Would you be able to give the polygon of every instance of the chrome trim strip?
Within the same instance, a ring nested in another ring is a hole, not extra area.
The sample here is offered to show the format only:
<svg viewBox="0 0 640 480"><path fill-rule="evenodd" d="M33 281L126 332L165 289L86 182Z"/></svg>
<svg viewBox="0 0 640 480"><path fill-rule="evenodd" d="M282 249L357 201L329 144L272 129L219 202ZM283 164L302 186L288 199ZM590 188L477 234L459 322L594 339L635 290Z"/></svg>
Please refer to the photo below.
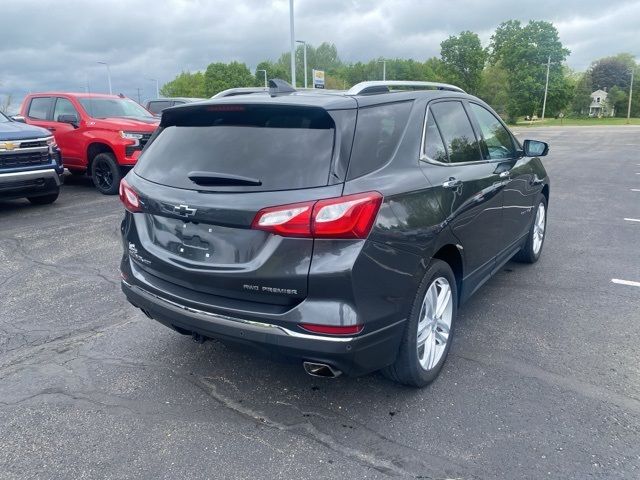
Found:
<svg viewBox="0 0 640 480"><path fill-rule="evenodd" d="M31 180L35 178L39 178L54 179L57 186L61 186L61 181L59 176L57 172L53 169L44 169L40 170L35 170L19 172L2 173L0 170L0 184L5 183L16 181L27 180Z"/></svg>
<svg viewBox="0 0 640 480"><path fill-rule="evenodd" d="M182 309L189 313L203 316L220 324L237 328L239 324L255 328L271 330L271 333L304 339L343 343L347 343L361 337L333 337L327 336L306 334L294 331L281 326L277 325L238 318L228 316L204 311L183 305L167 299L126 281L122 278L121 282L133 291L142 295L147 295L174 307Z"/></svg>
<svg viewBox="0 0 640 480"><path fill-rule="evenodd" d="M20 148L22 143L41 142L45 142L53 139L53 136L46 136L48 137L43 137L31 139L7 140L0 140L0 146L4 143L11 143L15 145L15 148L11 150L0 148L0 152L14 152L19 149L21 152L28 151L35 149L46 148L47 150L50 146L46 145L38 147L34 147Z"/></svg>

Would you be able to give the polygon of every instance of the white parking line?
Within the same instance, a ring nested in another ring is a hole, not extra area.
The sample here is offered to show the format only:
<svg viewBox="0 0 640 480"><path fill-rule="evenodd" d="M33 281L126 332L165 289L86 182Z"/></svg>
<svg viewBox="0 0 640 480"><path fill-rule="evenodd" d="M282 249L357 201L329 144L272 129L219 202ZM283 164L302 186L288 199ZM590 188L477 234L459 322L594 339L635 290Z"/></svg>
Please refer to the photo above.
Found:
<svg viewBox="0 0 640 480"><path fill-rule="evenodd" d="M640 222L640 219L628 218L624 218L625 221L636 222Z"/></svg>
<svg viewBox="0 0 640 480"><path fill-rule="evenodd" d="M618 284L631 286L640 287L640 282L631 281L618 279L612 279L611 282Z"/></svg>
<svg viewBox="0 0 640 480"><path fill-rule="evenodd" d="M640 189L631 189L631 191L638 192L640 192Z"/></svg>

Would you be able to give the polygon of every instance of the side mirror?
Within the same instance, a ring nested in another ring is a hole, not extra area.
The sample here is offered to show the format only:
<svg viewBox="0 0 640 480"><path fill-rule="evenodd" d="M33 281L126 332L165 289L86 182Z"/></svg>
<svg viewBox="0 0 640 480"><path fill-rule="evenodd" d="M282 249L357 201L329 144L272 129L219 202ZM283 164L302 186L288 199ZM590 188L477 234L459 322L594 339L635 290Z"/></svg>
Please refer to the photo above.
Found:
<svg viewBox="0 0 640 480"><path fill-rule="evenodd" d="M11 119L16 122L25 123L26 123L26 120L24 116L20 115L13 115L15 116L11 116Z"/></svg>
<svg viewBox="0 0 640 480"><path fill-rule="evenodd" d="M77 116L74 114L62 114L57 117L57 122L70 124L71 125L75 128L79 128L79 122Z"/></svg>
<svg viewBox="0 0 640 480"><path fill-rule="evenodd" d="M528 157L536 157L547 156L549 149L549 145L544 142L533 140L524 140L523 145L524 155Z"/></svg>

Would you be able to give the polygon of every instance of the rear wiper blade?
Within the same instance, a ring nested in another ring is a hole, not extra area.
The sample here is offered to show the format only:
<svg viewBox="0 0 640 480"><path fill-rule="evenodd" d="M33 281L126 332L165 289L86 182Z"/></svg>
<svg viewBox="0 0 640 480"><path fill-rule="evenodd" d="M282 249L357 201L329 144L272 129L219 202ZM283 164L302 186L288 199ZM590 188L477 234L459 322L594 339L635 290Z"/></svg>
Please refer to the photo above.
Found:
<svg viewBox="0 0 640 480"><path fill-rule="evenodd" d="M261 180L253 178L236 175L212 172L207 172L195 171L188 174L188 178L195 183L202 186L261 186L262 184Z"/></svg>

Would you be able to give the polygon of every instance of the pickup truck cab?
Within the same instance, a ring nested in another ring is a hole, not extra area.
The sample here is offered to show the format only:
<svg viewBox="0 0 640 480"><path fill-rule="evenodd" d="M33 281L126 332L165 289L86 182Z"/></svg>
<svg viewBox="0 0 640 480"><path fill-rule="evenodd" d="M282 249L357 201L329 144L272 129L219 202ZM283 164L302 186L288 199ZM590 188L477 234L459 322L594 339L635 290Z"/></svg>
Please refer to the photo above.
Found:
<svg viewBox="0 0 640 480"><path fill-rule="evenodd" d="M26 123L44 128L53 134L62 154L63 165L74 175L88 174L99 191L104 194L117 194L120 180L136 163L142 149L157 127L159 120L137 103L130 99L119 95L50 92L28 95L22 104L20 112Z"/></svg>
<svg viewBox="0 0 640 480"><path fill-rule="evenodd" d="M40 205L53 203L57 199L61 182L60 176L63 172L59 151L50 132L44 129L15 121L0 113L0 199L27 198L31 203Z"/></svg>

